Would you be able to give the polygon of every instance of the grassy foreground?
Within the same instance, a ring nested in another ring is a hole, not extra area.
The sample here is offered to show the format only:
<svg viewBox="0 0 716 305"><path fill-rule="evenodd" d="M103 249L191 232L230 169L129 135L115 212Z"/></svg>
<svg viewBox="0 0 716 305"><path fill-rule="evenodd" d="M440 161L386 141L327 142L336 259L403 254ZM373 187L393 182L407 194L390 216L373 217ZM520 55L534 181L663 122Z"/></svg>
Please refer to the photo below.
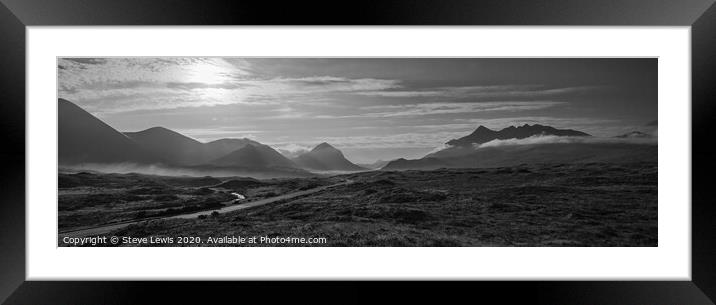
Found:
<svg viewBox="0 0 716 305"><path fill-rule="evenodd" d="M202 238L230 236L295 237L324 237L326 242L309 246L657 246L657 163L607 164L586 164L528 165L505 168L481 169L447 169L427 171L384 172L378 171L338 176L331 180L349 179L352 183L296 199L203 218L180 220L156 220L128 226L107 235L141 237L163 237L194 236ZM261 244L261 246L308 246L290 244ZM177 244L156 243L152 246L177 246ZM200 243L192 246L217 246L213 244Z"/></svg>

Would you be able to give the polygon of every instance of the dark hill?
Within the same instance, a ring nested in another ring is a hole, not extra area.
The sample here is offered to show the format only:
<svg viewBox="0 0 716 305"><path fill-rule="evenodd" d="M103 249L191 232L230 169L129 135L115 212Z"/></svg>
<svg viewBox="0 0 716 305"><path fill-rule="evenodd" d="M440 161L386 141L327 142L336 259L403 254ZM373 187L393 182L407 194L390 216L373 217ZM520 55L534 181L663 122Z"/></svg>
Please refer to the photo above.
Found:
<svg viewBox="0 0 716 305"><path fill-rule="evenodd" d="M165 159L144 149L131 139L71 102L64 99L58 99L58 156L59 164L106 163L132 163L143 164L164 163Z"/></svg>
<svg viewBox="0 0 716 305"><path fill-rule="evenodd" d="M205 144L211 156L210 160L213 160L222 156L224 156L245 146L249 144L258 145L262 145L261 143L245 138L239 139L230 138L226 139L221 139L209 142Z"/></svg>
<svg viewBox="0 0 716 305"><path fill-rule="evenodd" d="M309 152L300 155L294 159L295 163L302 167L310 170L325 171L358 171L365 170L365 168L359 166L346 159L342 152L325 142L318 145Z"/></svg>
<svg viewBox="0 0 716 305"><path fill-rule="evenodd" d="M206 143L202 143L179 133L163 127L154 127L138 132L126 132L125 134L142 146L145 149L157 155L160 155L176 164L187 165L199 165L208 163L218 158L244 147L249 144L258 145L263 145L257 142L247 139L221 139Z"/></svg>
<svg viewBox="0 0 716 305"><path fill-rule="evenodd" d="M282 155L269 146L260 144L262 145L247 145L223 157L214 160L211 164L222 166L245 167L253 168L262 167L284 167L295 168L296 166L293 162Z"/></svg>
<svg viewBox="0 0 716 305"><path fill-rule="evenodd" d="M160 155L176 164L190 165L201 164L209 160L204 144L174 131L161 127L154 127L138 132L125 132L125 134L147 150L155 154Z"/></svg>
<svg viewBox="0 0 716 305"><path fill-rule="evenodd" d="M495 131L481 125L474 132L467 136L457 139L450 140L446 144L453 146L471 146L474 144L481 144L498 139L502 140L507 139L522 139L538 135L569 136L590 136L589 134L579 131L568 129L559 129L549 126L537 124L531 125L525 124L519 127L511 126L498 131Z"/></svg>

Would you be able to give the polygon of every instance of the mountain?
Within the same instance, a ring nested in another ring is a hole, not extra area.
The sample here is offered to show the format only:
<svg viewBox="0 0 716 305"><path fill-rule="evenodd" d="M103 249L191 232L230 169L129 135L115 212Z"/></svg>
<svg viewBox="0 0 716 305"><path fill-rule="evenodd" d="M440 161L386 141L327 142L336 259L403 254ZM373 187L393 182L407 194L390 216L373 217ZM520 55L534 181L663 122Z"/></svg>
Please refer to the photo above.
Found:
<svg viewBox="0 0 716 305"><path fill-rule="evenodd" d="M236 167L246 167L250 168L267 167L280 167L297 168L296 164L279 153L269 146L261 144L249 144L226 155L211 162L212 165Z"/></svg>
<svg viewBox="0 0 716 305"><path fill-rule="evenodd" d="M64 99L58 99L58 160L60 165L91 163L133 163L142 164L165 163L166 160L155 154L144 149L131 139L73 103Z"/></svg>
<svg viewBox="0 0 716 305"><path fill-rule="evenodd" d="M249 144L262 145L258 142L247 139L221 139L206 143L202 143L179 133L163 127L154 127L138 132L125 132L124 134L131 138L145 149L170 161L176 164L185 165L198 165L207 163L218 158L226 155Z"/></svg>
<svg viewBox="0 0 716 305"><path fill-rule="evenodd" d="M517 127L512 126L496 131L488 128L481 125L471 134L461 138L451 140L446 143L447 147L443 149L425 156L425 158L451 158L468 155L474 152L475 145L483 144L495 140L518 139L523 139L535 136L549 135L554 136L578 136L582 137L591 135L583 132L569 129L559 129L549 126L537 124L531 125L525 124Z"/></svg>
<svg viewBox="0 0 716 305"><path fill-rule="evenodd" d="M125 132L124 134L140 145L145 149L170 161L176 164L187 165L192 165L201 164L208 161L207 154L204 144L200 142L176 132L162 127L153 127L151 128L137 132Z"/></svg>
<svg viewBox="0 0 716 305"><path fill-rule="evenodd" d="M329 144L324 142L318 145L310 151L300 155L294 159L294 162L300 166L307 169L321 171L358 171L365 170L365 168L359 166L346 159L341 151L335 148Z"/></svg>
<svg viewBox="0 0 716 305"><path fill-rule="evenodd" d="M391 162L380 170L406 170L413 169L428 170L442 168L477 168L513 166L523 164L608 162L612 163L633 162L658 162L657 145L643 144L613 143L552 143L548 144L510 145L475 149L472 153L460 156L441 158L430 157L414 160L399 159Z"/></svg>
<svg viewBox="0 0 716 305"><path fill-rule="evenodd" d="M205 145L209 151L211 156L211 160L224 156L249 144L256 145L262 145L261 143L245 138L239 139L232 138L228 139L221 139L206 143Z"/></svg>
<svg viewBox="0 0 716 305"><path fill-rule="evenodd" d="M465 146L469 147L475 144L482 144L497 139L501 140L508 139L522 139L537 135L570 136L590 136L589 134L579 131L568 129L559 129L549 126L537 124L531 125L525 124L519 127L511 126L498 131L495 131L481 125L474 132L467 136L457 139L450 140L445 144L452 146Z"/></svg>
<svg viewBox="0 0 716 305"><path fill-rule="evenodd" d="M131 172L155 174L159 171L168 175L213 176L248 176L263 179L282 177L308 177L314 174L299 168L291 161L281 155L270 147L248 139L223 139L207 143L202 143L171 130L161 127L154 127L143 131L122 133L116 130L76 105L64 99L58 99L58 157L60 166L68 169L80 167L83 171L96 170L103 172ZM210 164L214 160L218 164Z"/></svg>
<svg viewBox="0 0 716 305"><path fill-rule="evenodd" d="M512 166L521 164L540 163L610 162L643 161L656 161L657 152L656 147L653 143L611 143L607 142L579 143L552 143L508 145L489 147L479 147L475 144L483 144L494 140L523 139L536 136L556 136L585 137L590 135L579 131L567 129L558 129L551 127L537 124L533 125L526 124L518 127L511 126L498 131L492 130L483 126L478 127L474 132L467 136L447 142L448 147L437 152L429 154L420 159L412 160L401 159L393 161L384 166L380 170L397 170L420 169L425 170L441 168L471 168Z"/></svg>

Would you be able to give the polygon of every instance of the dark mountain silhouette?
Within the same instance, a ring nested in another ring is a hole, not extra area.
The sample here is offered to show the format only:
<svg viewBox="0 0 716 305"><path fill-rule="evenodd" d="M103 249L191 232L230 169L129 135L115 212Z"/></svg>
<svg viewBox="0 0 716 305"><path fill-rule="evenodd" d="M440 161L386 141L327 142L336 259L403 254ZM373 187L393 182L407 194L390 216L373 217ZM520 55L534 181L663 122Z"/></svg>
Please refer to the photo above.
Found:
<svg viewBox="0 0 716 305"><path fill-rule="evenodd" d="M468 136L448 142L449 147L416 160L399 159L389 163L381 170L391 170L453 168L466 168L512 166L521 164L540 163L610 162L620 162L656 160L656 146L645 143L557 143L510 145L491 147L477 147L477 145L489 142L493 140L523 139L535 136L547 135L554 136L590 136L583 132L567 129L559 129L538 124L532 125L525 124L519 127L511 126L501 130L497 131L481 126Z"/></svg>
<svg viewBox="0 0 716 305"><path fill-rule="evenodd" d="M498 131L495 131L481 125L474 132L467 136L457 139L450 140L445 144L453 146L471 146L474 144L482 144L497 139L501 140L508 139L522 139L538 135L569 136L590 136L589 134L579 131L568 129L559 129L549 126L537 124L531 125L525 124L519 127L511 126Z"/></svg>
<svg viewBox="0 0 716 305"><path fill-rule="evenodd" d="M652 121L646 124L646 126L658 126L658 120L653 120L655 121Z"/></svg>
<svg viewBox="0 0 716 305"><path fill-rule="evenodd" d="M164 163L165 159L144 149L131 139L108 125L68 100L58 98L58 159L60 165L91 163L136 163L141 164Z"/></svg>
<svg viewBox="0 0 716 305"><path fill-rule="evenodd" d="M212 165L239 167L246 167L250 168L263 167L280 167L297 168L296 164L282 155L272 148L266 145L260 144L259 145L251 144L245 146L211 162Z"/></svg>
<svg viewBox="0 0 716 305"><path fill-rule="evenodd" d="M392 161L380 170L406 170L413 169L428 170L442 168L480 168L513 166L522 164L577 163L602 162L620 163L633 162L657 162L657 145L644 144L605 143L554 143L548 144L515 145L479 148L475 150L470 154L452 157L440 158L430 157L414 160L407 160L403 159Z"/></svg>
<svg viewBox="0 0 716 305"><path fill-rule="evenodd" d="M365 168L359 166L346 159L341 151L335 148L329 144L324 142L318 145L310 151L300 155L294 159L294 162L300 166L307 169L321 171L358 171L365 170Z"/></svg>
<svg viewBox="0 0 716 305"><path fill-rule="evenodd" d="M69 101L60 98L58 102L59 148L59 164L69 169L79 165L85 170L91 170L87 166L102 172L121 172L128 171L154 174L158 171L180 175L188 175L249 176L263 179L281 177L306 177L314 175L297 166L268 146L248 139L223 139L207 143L202 143L171 130L161 127L156 127L138 132L121 133ZM210 162L216 160L215 164Z"/></svg>
<svg viewBox="0 0 716 305"><path fill-rule="evenodd" d="M209 160L207 156L207 151L203 143L166 128L160 127L154 127L138 132L125 132L124 134L139 144L145 149L170 161L176 164L191 165L202 164Z"/></svg>
<svg viewBox="0 0 716 305"><path fill-rule="evenodd" d="M171 161L176 164L187 165L196 165L205 164L220 157L227 155L231 152L241 148L248 144L260 145L260 143L247 139L223 139L217 140L207 143L202 143L179 133L163 127L155 127L137 132L125 132L125 134L147 150L161 156Z"/></svg>
<svg viewBox="0 0 716 305"><path fill-rule="evenodd" d="M550 136L590 136L589 134L579 131L568 129L559 129L549 126L537 124L531 125L525 124L519 127L511 126L498 131L492 130L481 125L474 132L467 136L458 139L454 139L445 143L449 146L437 152L426 155L425 158L449 158L463 156L473 153L475 146L495 140L518 139L523 139L535 136L549 135Z"/></svg>
<svg viewBox="0 0 716 305"><path fill-rule="evenodd" d="M212 160L228 154L245 146L249 144L258 145L262 145L261 143L251 140L247 138L237 139L231 138L229 139L221 139L210 142L205 144L210 152Z"/></svg>

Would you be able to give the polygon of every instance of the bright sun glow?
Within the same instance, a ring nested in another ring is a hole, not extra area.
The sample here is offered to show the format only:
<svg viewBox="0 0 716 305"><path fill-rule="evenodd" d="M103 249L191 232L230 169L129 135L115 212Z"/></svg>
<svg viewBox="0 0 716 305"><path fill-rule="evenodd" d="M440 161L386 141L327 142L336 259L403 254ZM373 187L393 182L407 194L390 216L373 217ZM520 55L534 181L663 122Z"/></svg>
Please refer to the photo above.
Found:
<svg viewBox="0 0 716 305"><path fill-rule="evenodd" d="M201 62L203 63L197 63L189 67L185 77L187 77L186 81L193 83L218 84L226 82L230 80L231 71L224 67L218 65L207 63Z"/></svg>

